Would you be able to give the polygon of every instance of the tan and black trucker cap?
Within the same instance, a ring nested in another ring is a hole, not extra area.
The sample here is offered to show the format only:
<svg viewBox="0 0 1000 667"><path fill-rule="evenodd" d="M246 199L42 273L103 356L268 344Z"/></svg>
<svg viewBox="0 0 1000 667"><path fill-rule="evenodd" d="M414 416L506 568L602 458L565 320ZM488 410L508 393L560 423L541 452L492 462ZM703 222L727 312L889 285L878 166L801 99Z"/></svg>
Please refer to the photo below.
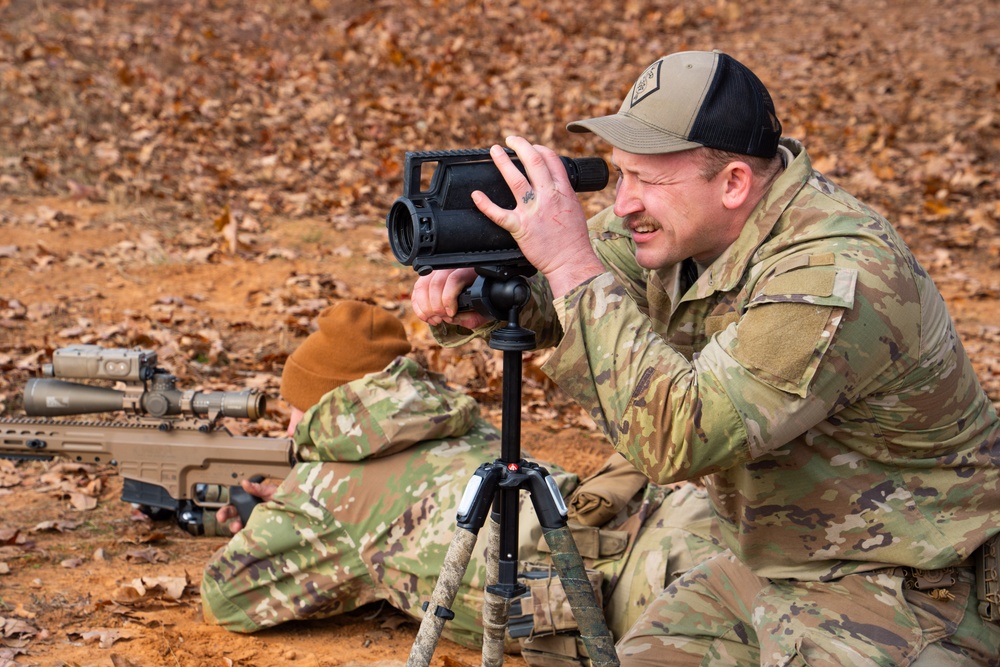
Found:
<svg viewBox="0 0 1000 667"><path fill-rule="evenodd" d="M634 154L654 154L675 152L703 146L750 156L774 157L781 134L781 127L767 89L749 69L730 56L719 51L689 51L668 55L651 64L636 81L616 114L568 123L567 129L574 132L593 132L617 148Z"/></svg>

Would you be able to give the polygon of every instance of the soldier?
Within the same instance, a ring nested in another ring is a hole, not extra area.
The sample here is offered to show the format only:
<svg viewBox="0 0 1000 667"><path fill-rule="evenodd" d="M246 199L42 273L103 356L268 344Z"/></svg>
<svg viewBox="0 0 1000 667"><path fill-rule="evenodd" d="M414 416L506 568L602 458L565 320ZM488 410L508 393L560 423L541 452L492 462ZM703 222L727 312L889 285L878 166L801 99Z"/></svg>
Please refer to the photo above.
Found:
<svg viewBox="0 0 1000 667"><path fill-rule="evenodd" d="M475 468L500 454L499 432L480 416L476 402L406 356L410 349L402 322L381 308L346 300L328 308L318 317L318 329L290 356L283 371L281 392L294 408L289 429L300 461L281 485L243 483L246 490L266 500L255 508L244 529L230 505L219 510L216 519L237 533L208 563L201 583L205 619L236 632L252 632L292 620L330 617L381 599L418 620L433 589L456 527L456 507ZM652 485L616 454L606 467L578 486L576 475L547 465L565 496L589 566L596 571L612 631L623 632L647 598L695 562L720 550L711 534L712 520L705 492L690 485L678 491ZM444 635L471 648L483 645L481 620L487 540L482 536L454 603L455 618L445 625ZM540 563L547 557L538 547L541 532L529 502L522 502L519 540L521 561ZM526 659L544 658L563 644L532 641L525 651ZM573 632L571 617L557 628L534 627L534 633L548 631ZM529 621L534 607L524 600L521 609ZM577 648L570 642L570 658L578 658ZM539 619L544 610L534 595Z"/></svg>
<svg viewBox="0 0 1000 667"><path fill-rule="evenodd" d="M664 590L617 646L624 665L944 665L999 664L1000 625L990 620L996 589L978 607L973 562L1000 530L1000 427L995 410L978 382L938 290L888 222L814 170L803 145L782 135L769 92L750 70L725 53L676 52L645 68L615 114L570 123L570 131L595 133L610 144L618 180L614 206L587 222L556 153L515 136L507 140L527 170L523 175L497 146L491 155L518 201L515 210L500 209L481 192L472 194L478 208L510 234L543 278L532 284L537 303L525 308L524 326L555 333L546 372L591 413L620 453L659 484L704 476L728 550L696 567ZM457 344L494 326L475 313L457 313L456 295L472 280L469 268L421 276L413 287L413 308L442 341ZM997 586L996 570L980 579L981 586Z"/></svg>

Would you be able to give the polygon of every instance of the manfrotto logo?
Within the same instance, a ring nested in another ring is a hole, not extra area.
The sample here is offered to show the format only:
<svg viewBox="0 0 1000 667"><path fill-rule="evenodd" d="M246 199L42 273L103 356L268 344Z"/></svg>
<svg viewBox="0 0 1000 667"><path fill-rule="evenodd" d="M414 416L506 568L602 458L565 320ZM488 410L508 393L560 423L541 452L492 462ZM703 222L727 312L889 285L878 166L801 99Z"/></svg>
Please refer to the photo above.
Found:
<svg viewBox="0 0 1000 667"><path fill-rule="evenodd" d="M661 60L651 65L638 79L633 87L631 102L631 107L633 107L646 97L660 89L660 78Z"/></svg>

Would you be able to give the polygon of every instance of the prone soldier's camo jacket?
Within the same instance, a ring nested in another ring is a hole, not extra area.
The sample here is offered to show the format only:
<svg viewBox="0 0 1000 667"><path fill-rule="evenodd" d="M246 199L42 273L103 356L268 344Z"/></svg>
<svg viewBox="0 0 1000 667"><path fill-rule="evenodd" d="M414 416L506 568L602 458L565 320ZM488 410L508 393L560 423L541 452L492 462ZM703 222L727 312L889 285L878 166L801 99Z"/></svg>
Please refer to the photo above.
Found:
<svg viewBox="0 0 1000 667"><path fill-rule="evenodd" d="M206 566L201 587L205 619L237 632L252 632L288 621L332 617L381 599L414 618L422 617L422 604L430 598L456 527L457 506L478 465L495 460L500 452L499 432L481 416L474 400L402 356L384 370L334 389L306 414L294 435L299 462L269 501L256 507L246 526ZM690 488L682 493L649 484L609 526L609 536L628 535L620 550L587 562L604 573L604 604L614 633L624 632L648 599L677 574L719 550L707 501ZM469 646L481 646L487 540L484 533L478 542L453 606L456 617L445 625L444 636ZM544 561L537 548L541 532L531 504L522 493L518 560ZM577 485L577 476L547 465L564 497ZM659 569L647 567L648 553L658 554Z"/></svg>
<svg viewBox="0 0 1000 667"><path fill-rule="evenodd" d="M637 267L629 234L608 210L590 222L593 245L609 270L570 292L552 306L542 280L532 286L540 309L525 308L523 324L551 337L557 311L565 333L543 369L586 409L625 456L654 480L662 483L705 476L727 546L758 575L773 578L826 579L894 564L932 569L959 564L1000 527L1000 447L997 415L977 380L938 290L887 221L814 171L800 143L783 140L788 166L750 217L739 239L703 271L689 290L681 289L681 265L654 274Z"/></svg>
<svg viewBox="0 0 1000 667"><path fill-rule="evenodd" d="M498 432L480 416L474 399L449 387L408 358L400 357L381 373L369 375L331 391L305 415L294 436L298 463L271 500L256 507L245 528L206 567L201 588L205 618L236 632L252 632L291 620L334 616L383 599L398 609L415 615L430 596L455 529L456 510L467 483L478 466L497 457L500 448ZM485 584L484 538L477 543L477 562L471 563L457 597L458 614L447 629L456 640L475 631L480 623L465 600ZM563 473L558 479L568 485L576 481Z"/></svg>

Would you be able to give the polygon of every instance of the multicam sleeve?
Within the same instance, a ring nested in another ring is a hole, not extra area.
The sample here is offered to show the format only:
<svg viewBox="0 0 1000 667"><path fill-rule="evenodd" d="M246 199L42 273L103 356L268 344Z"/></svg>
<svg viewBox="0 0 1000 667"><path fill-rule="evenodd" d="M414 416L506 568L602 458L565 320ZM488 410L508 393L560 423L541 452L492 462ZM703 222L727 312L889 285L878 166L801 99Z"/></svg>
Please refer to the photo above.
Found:
<svg viewBox="0 0 1000 667"><path fill-rule="evenodd" d="M301 463L296 466L276 492L272 500L258 506L243 529L206 565L201 586L204 619L232 632L250 633L292 620L328 617L352 610L374 599L371 580L358 574L366 571L359 555L360 545L354 542L356 527L329 512L326 506L335 503L344 493L335 489L334 474L328 464Z"/></svg>
<svg viewBox="0 0 1000 667"><path fill-rule="evenodd" d="M567 317L564 339L542 369L579 403L605 432L616 449L654 481L664 483L705 475L749 454L744 445L746 435L740 419L720 382L709 372L699 373L694 364L668 346L652 329L649 318L644 315L615 276L607 272L565 295Z"/></svg>
<svg viewBox="0 0 1000 667"><path fill-rule="evenodd" d="M792 439L826 417L857 375L838 366L844 352L873 347L869 338L854 340L857 332L875 327L857 327L839 341L842 349L833 355L826 355L853 297L853 272L830 268L827 279L809 280L801 271L795 278L800 284L821 283L832 290L820 303L810 295L782 293L780 284L764 288L745 314L712 339L693 361L672 348L651 329L650 322L615 276L607 272L566 295L566 335L544 369L591 414L618 450L655 481L666 483L709 474L747 461ZM884 361L870 356L871 372Z"/></svg>

